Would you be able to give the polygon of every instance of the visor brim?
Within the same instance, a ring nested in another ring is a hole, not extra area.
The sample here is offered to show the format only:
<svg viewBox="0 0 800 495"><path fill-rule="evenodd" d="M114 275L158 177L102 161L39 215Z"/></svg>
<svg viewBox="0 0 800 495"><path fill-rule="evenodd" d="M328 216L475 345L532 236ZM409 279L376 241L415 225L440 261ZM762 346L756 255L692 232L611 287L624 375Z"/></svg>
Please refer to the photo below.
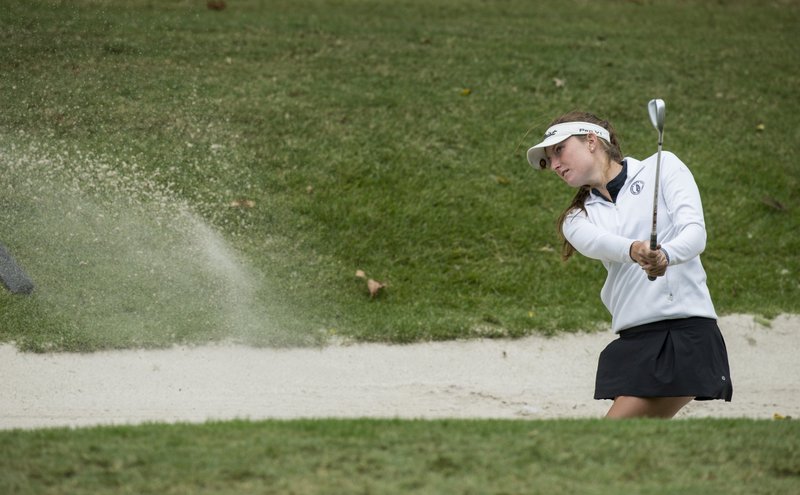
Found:
<svg viewBox="0 0 800 495"><path fill-rule="evenodd" d="M538 144L528 149L527 154L527 158L530 165L537 170L543 170L549 168L549 162L545 154L545 148L549 147L564 141L572 135L554 135L547 138Z"/></svg>

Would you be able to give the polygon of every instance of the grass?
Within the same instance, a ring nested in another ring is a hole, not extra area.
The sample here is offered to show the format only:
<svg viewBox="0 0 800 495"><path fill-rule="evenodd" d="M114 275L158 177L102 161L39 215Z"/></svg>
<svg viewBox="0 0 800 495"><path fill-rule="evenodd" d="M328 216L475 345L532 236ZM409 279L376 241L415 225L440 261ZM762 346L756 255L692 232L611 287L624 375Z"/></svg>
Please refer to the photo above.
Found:
<svg viewBox="0 0 800 495"><path fill-rule="evenodd" d="M154 346L232 338L257 343L315 343L333 334L360 340L399 342L476 336L512 336L607 326L609 318L597 297L605 272L587 259L560 262L553 220L572 194L555 177L535 174L525 164L524 151L555 115L581 107L611 119L619 130L626 154L643 158L655 152L655 133L647 120L646 102L655 95L668 101L665 144L691 166L703 194L709 237L704 262L719 313L754 313L767 318L800 311L798 215L799 167L793 157L798 137L798 51L793 49L800 13L797 2L567 2L552 10L537 2L421 1L235 1L222 11L208 10L203 1L10 1L0 24L0 166L3 170L2 239L38 284L38 293L28 300L0 294L1 339L31 350ZM229 274L211 273L191 234L179 235L186 210L217 233L240 271L252 277L248 294L236 296L266 327L227 318ZM373 300L355 270L390 285ZM238 200L252 201L252 208L228 206Z"/></svg>
<svg viewBox="0 0 800 495"><path fill-rule="evenodd" d="M515 493L584 494L636 493L773 494L795 493L800 479L800 457L795 443L800 430L796 421L771 422L742 420L628 421L470 421L306 420L302 421L236 422L184 425L0 432L0 488L5 493L27 494L180 493L338 494L373 493L389 494L414 493L511 494Z"/></svg>

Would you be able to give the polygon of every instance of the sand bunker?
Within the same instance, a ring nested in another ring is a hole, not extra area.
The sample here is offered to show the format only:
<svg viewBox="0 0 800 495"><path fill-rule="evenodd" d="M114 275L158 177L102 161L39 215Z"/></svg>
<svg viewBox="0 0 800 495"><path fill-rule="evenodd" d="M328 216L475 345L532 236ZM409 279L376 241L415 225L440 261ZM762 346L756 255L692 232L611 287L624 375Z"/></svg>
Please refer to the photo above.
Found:
<svg viewBox="0 0 800 495"><path fill-rule="evenodd" d="M0 428L29 428L153 422L199 422L224 419L397 417L402 418L531 418L602 417L610 402L592 400L597 355L614 336L604 332L547 338L535 336L519 340L482 340L402 345L335 345L317 349L261 349L236 346L217 346L73 354L25 354L8 345L0 347ZM780 316L768 327L758 324L751 315L721 317L720 324L729 349L734 390L733 402L693 402L678 417L723 417L772 418L775 413L800 418L800 316Z"/></svg>

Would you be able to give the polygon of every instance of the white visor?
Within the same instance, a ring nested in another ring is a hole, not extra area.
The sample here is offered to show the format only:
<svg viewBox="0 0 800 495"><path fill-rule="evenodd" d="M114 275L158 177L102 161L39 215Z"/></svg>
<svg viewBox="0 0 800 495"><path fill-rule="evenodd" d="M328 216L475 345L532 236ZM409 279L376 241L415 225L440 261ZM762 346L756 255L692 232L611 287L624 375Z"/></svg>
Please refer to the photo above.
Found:
<svg viewBox="0 0 800 495"><path fill-rule="evenodd" d="M530 165L535 169L540 170L548 168L550 164L545 154L545 148L549 147L561 142L574 135L584 135L591 132L610 143L610 134L608 130L598 125L585 122L567 122L551 126L544 135L543 141L527 150L527 158Z"/></svg>

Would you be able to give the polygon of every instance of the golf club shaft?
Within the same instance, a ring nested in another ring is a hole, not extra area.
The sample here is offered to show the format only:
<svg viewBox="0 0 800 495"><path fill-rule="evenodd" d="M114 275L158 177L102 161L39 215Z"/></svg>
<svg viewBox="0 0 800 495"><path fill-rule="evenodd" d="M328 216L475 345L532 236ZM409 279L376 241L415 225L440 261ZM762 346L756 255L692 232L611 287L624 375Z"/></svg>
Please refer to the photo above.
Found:
<svg viewBox="0 0 800 495"><path fill-rule="evenodd" d="M663 139L663 132L659 132L659 137L656 168L655 179L653 207L653 216L650 240L650 249L654 251L658 248L657 236L657 213L659 189L660 171L661 155ZM648 276L649 281L653 281L657 278L654 276Z"/></svg>

